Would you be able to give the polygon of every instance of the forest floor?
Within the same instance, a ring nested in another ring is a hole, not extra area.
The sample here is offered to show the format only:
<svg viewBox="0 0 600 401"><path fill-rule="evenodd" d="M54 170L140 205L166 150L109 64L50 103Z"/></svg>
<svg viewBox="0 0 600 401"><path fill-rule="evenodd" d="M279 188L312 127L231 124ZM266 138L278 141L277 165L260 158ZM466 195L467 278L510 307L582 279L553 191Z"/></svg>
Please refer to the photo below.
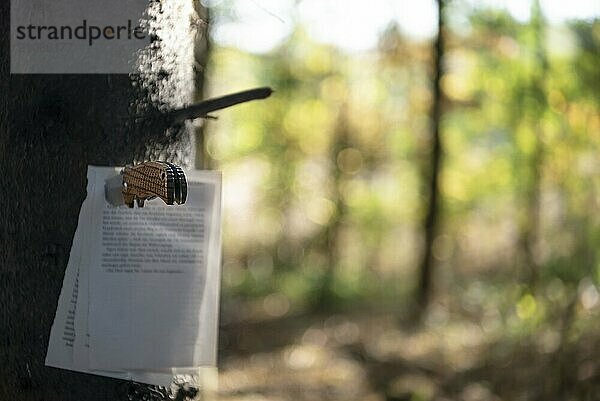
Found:
<svg viewBox="0 0 600 401"><path fill-rule="evenodd" d="M535 325L515 334L502 325L491 323L480 317L451 316L433 311L419 324L405 324L390 313L357 312L331 315L301 315L228 322L221 327L219 374L219 399L224 401L261 400L275 401L356 400L380 401L389 400L438 401L455 400L468 401L531 400L600 400L600 313L597 309L581 317L574 308L572 315L554 325Z"/></svg>

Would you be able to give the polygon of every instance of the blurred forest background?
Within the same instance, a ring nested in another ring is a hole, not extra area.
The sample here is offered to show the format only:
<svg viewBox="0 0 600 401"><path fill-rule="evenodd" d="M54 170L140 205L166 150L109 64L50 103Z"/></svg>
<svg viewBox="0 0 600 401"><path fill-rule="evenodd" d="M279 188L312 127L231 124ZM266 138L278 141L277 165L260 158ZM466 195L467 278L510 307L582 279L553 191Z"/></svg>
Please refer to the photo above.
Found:
<svg viewBox="0 0 600 401"><path fill-rule="evenodd" d="M208 1L213 39L204 98L254 86L271 85L276 91L271 99L222 112L216 122L209 121L198 139L198 165L224 171L224 258L220 348L221 400L600 400L600 7L597 2L510 2L514 7L457 0L430 4L429 12L409 2L278 1ZM371 29L368 20L383 5L399 10L404 19L384 14L385 23ZM320 17L325 35L301 13ZM424 19L429 21L421 33L408 30ZM590 12L569 17L578 4ZM338 40L326 30L346 30ZM365 28L377 39L368 44Z"/></svg>

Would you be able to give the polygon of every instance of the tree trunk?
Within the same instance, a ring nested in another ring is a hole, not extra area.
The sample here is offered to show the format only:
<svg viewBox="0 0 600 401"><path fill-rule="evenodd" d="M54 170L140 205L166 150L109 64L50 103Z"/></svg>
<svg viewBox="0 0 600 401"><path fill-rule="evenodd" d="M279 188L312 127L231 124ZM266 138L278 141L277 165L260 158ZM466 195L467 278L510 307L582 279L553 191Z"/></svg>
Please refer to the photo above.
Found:
<svg viewBox="0 0 600 401"><path fill-rule="evenodd" d="M440 134L442 95L440 83L442 75L442 62L444 54L444 38L443 34L444 26L444 0L437 0L438 6L438 29L434 47L433 95L431 114L431 137L432 143L429 164L429 174L427 178L428 199L426 216L424 222L424 247L419 270L420 277L417 295L417 303L422 310L426 308L431 297L432 287L432 280L434 264L433 257L433 244L438 227L439 215L439 180L442 155L442 148Z"/></svg>
<svg viewBox="0 0 600 401"><path fill-rule="evenodd" d="M330 151L331 174L333 181L333 188L332 199L335 205L335 211L331 219L321 233L317 238L320 245L326 257L326 267L321 280L317 287L313 309L318 312L333 310L335 307L336 298L334 288L339 261L340 245L340 235L344 221L348 212L347 207L343 201L341 192L343 173L340 167L337 163L338 156L340 152L351 145L351 128L349 124L347 104L342 104L340 110L335 130L334 139Z"/></svg>
<svg viewBox="0 0 600 401"><path fill-rule="evenodd" d="M195 39L194 48L195 101L200 101L206 98L205 78L208 64L208 59L212 45L209 34L210 12L208 8L202 6L200 1L194 1L195 10L198 16L198 25ZM195 167L199 169L211 168L211 162L206 147L206 125L204 120L201 125L195 128Z"/></svg>
<svg viewBox="0 0 600 401"><path fill-rule="evenodd" d="M146 95L129 75L10 75L9 22L9 1L0 4L0 69L2 74L0 96L0 235L0 319L3 325L0 335L0 400L70 401L168 399L166 391L109 378L44 367L46 350L81 205L86 195L86 165L122 165L153 155L171 154L170 160L177 162L179 142L183 134L182 130L167 130L155 105L146 101ZM133 118L142 109L146 119Z"/></svg>
<svg viewBox="0 0 600 401"><path fill-rule="evenodd" d="M546 92L546 83L549 65L545 47L545 22L539 1L534 1L532 8L532 15L530 26L534 37L533 50L535 54L534 66L528 91L530 96L538 102L525 118L527 123L532 125L534 148L532 153L527 161L528 177L527 186L524 198L524 208L526 215L520 241L523 247L527 269L527 283L531 289L535 289L540 275L540 267L537 249L540 238L540 223L541 203L544 156L542 117L547 107Z"/></svg>

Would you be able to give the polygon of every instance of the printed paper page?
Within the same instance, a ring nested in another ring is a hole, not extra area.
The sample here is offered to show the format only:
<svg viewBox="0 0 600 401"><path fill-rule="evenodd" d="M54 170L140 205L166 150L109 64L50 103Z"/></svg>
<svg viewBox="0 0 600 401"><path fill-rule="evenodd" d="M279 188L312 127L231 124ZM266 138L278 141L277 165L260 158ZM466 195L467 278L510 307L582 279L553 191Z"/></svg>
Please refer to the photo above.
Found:
<svg viewBox="0 0 600 401"><path fill-rule="evenodd" d="M77 228L73 240L68 262L58 303L57 310L50 335L45 365L66 369L72 369L73 365L74 345L76 337L75 323L76 309L78 303L79 289L79 262L81 254L81 245L83 232L86 228L85 221L87 217L87 211L89 208L89 204L88 200L95 180L90 178L90 173L93 175L93 172L88 172L88 183L87 190L88 196L84 202L80 211Z"/></svg>
<svg viewBox="0 0 600 401"><path fill-rule="evenodd" d="M212 172L196 172L188 173L188 181L194 186L201 183L215 185L213 214L205 221L214 221L210 235L212 239L207 242L207 254L206 265L215 267L207 269L204 279L208 285L203 289L201 304L196 313L199 322L203 322L202 328L198 328L192 356L193 362L188 367L133 370L128 371L122 367L110 370L91 369L89 365L89 335L88 331L89 277L93 239L97 237L98 227L92 211L96 209L93 202L100 199L99 194L104 192L104 179L96 177L99 170L101 176L117 174L121 168L89 167L88 171L88 194L82 206L59 301L49 343L46 364L55 367L123 379L165 386L170 385L173 375L192 375L201 380L204 375L215 376L217 324L220 254L220 175Z"/></svg>
<svg viewBox="0 0 600 401"><path fill-rule="evenodd" d="M92 199L93 232L90 238L89 285L89 313L88 320L90 336L89 365L91 369L163 371L173 366L215 365L220 245L220 174L213 172L193 172L188 174L188 198L185 205L167 206L159 200L148 202L144 208L113 207L104 200L104 191L95 190ZM95 168L97 187L115 172L110 168Z"/></svg>

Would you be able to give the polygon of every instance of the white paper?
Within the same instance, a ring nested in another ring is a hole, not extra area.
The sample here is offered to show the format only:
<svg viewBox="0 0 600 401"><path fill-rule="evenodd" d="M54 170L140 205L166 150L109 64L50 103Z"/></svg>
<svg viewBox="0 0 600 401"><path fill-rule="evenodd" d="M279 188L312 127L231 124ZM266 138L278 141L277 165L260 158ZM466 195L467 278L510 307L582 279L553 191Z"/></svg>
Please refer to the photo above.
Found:
<svg viewBox="0 0 600 401"><path fill-rule="evenodd" d="M46 364L50 366L167 386L174 374L198 374L203 368L216 365L216 347L221 245L220 220L221 174L214 172L186 172L188 183L188 198L185 205L166 206L159 200L147 202L145 207L130 209L108 205L104 198L104 181L118 173L120 168L95 167L89 166L88 171L88 195L82 206L49 343ZM73 328L76 336L67 336Z"/></svg>
<svg viewBox="0 0 600 401"><path fill-rule="evenodd" d="M57 310L51 331L46 359L46 365L60 368L71 369L73 364L75 332L67 329L71 320L75 323L76 306L78 301L78 288L79 258L81 247L83 225L89 203L84 201L80 211L77 229L74 237L58 303ZM89 180L90 171L88 171L88 177L87 194L91 192L94 184L94 180Z"/></svg>

